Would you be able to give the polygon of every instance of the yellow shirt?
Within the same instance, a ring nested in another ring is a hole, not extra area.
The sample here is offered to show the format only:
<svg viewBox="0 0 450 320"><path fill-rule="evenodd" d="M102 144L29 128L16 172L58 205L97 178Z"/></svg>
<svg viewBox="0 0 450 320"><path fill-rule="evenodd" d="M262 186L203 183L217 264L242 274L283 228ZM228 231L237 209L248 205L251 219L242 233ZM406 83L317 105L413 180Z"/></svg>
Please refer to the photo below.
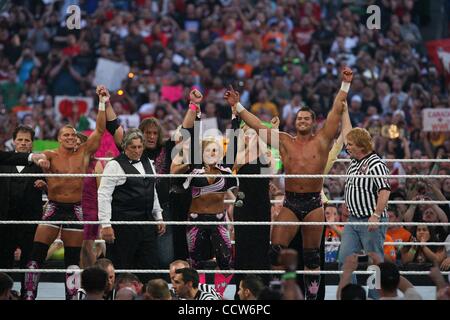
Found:
<svg viewBox="0 0 450 320"><path fill-rule="evenodd" d="M333 146L329 153L327 163L324 172L324 174L328 174L330 171L337 157L341 151L343 147L343 143L339 143L336 141L333 145ZM324 204L329 202L327 201L329 201L322 188L321 195L322 201Z"/></svg>
<svg viewBox="0 0 450 320"><path fill-rule="evenodd" d="M263 103L257 102L251 106L251 112L255 114L256 114L261 110L259 109L264 109L265 111L270 112L272 117L278 116L279 115L277 106L273 103L271 102L267 102Z"/></svg>

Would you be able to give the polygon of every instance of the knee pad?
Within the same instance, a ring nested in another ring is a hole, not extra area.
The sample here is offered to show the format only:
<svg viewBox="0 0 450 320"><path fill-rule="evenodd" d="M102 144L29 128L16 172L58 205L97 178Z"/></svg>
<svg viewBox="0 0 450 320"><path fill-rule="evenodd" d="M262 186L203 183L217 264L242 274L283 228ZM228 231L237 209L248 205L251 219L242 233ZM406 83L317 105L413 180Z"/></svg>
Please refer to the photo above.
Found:
<svg viewBox="0 0 450 320"><path fill-rule="evenodd" d="M304 263L305 267L311 270L312 269L316 269L320 267L320 250L319 248L316 248L312 249L304 249L303 257L304 259Z"/></svg>
<svg viewBox="0 0 450 320"><path fill-rule="evenodd" d="M49 247L49 245L39 242L34 242L30 258L30 260L34 261L39 265L40 265L45 261Z"/></svg>
<svg viewBox="0 0 450 320"><path fill-rule="evenodd" d="M81 247L65 247L64 250L64 260L66 267L73 265L79 266L80 260Z"/></svg>
<svg viewBox="0 0 450 320"><path fill-rule="evenodd" d="M271 244L269 248L268 254L269 260L271 265L279 265L279 261L278 261L281 250L286 249L286 246L285 246L278 244Z"/></svg>

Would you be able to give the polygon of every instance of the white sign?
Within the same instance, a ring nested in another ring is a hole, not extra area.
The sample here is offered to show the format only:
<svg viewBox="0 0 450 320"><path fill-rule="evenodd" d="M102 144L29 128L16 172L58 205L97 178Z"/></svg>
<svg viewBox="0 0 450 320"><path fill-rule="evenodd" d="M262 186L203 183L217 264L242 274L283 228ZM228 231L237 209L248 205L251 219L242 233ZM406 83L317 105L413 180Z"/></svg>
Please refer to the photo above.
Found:
<svg viewBox="0 0 450 320"><path fill-rule="evenodd" d="M442 132L450 131L450 109L446 108L427 108L422 111L423 113L423 131Z"/></svg>
<svg viewBox="0 0 450 320"><path fill-rule="evenodd" d="M105 85L109 90L114 91L120 89L122 81L127 77L130 71L130 67L126 64L120 63L110 60L102 58L99 58L97 64L95 73L94 84L95 86L100 85Z"/></svg>
<svg viewBox="0 0 450 320"><path fill-rule="evenodd" d="M88 115L93 106L93 99L90 97L65 96L64 96L55 96L55 102L54 107L57 119L66 118L74 118L78 119L82 115Z"/></svg>
<svg viewBox="0 0 450 320"><path fill-rule="evenodd" d="M138 114L133 114L131 115L119 115L118 117L120 124L123 128L125 131L131 128L138 128L140 123L140 118Z"/></svg>
<svg viewBox="0 0 450 320"><path fill-rule="evenodd" d="M437 52L439 58L441 59L442 63L443 66L448 73L450 73L450 51L445 51L441 48L439 48Z"/></svg>

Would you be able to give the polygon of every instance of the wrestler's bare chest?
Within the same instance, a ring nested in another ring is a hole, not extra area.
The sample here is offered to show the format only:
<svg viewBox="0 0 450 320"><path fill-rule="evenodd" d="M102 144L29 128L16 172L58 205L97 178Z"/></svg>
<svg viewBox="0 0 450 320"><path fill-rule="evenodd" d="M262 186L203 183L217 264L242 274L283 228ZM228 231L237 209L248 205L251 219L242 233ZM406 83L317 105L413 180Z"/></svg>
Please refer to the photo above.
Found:
<svg viewBox="0 0 450 320"><path fill-rule="evenodd" d="M80 152L74 152L73 154L63 155L56 153L52 154L50 171L54 173L84 173L86 170L86 164L84 158L84 154Z"/></svg>
<svg viewBox="0 0 450 320"><path fill-rule="evenodd" d="M316 138L308 141L299 141L295 139L290 139L284 142L280 153L282 161L287 173L297 174L306 173L322 173L326 164L327 158L327 153Z"/></svg>

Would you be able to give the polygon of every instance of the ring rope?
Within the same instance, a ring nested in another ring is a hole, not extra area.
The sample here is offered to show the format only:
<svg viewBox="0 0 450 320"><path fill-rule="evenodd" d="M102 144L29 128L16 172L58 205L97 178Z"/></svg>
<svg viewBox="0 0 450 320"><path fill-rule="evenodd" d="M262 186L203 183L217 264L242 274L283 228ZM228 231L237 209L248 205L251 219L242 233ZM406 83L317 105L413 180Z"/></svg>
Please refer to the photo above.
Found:
<svg viewBox="0 0 450 320"><path fill-rule="evenodd" d="M99 224L136 225L159 225L163 224L166 225L291 225L295 226L300 225L337 225L341 226L350 225L366 225L389 226L395 226L399 225L408 226L444 226L442 227L450 226L449 222L390 222L310 222L275 221L216 221L212 222L208 221L110 221L106 222L98 221L66 221L34 220L0 220L0 224L48 224L86 224L95 225Z"/></svg>
<svg viewBox="0 0 450 320"><path fill-rule="evenodd" d="M450 163L450 159L382 159L383 161L388 162L396 162L415 163L419 162L436 163ZM95 157L96 160L105 161L109 161L113 159L114 158L104 157ZM334 160L334 162L351 162L351 159L344 159L341 158ZM279 158L274 158L277 159L281 159Z"/></svg>
<svg viewBox="0 0 450 320"><path fill-rule="evenodd" d="M426 201L416 200L391 200L387 202L390 204L441 204L449 204L450 206L450 200L446 201L438 200L430 200ZM326 204L341 204L346 202L343 200L330 200L326 202L328 203ZM283 203L284 200L272 200L270 201L272 204L277 203ZM233 203L236 201L234 200L224 200L224 203Z"/></svg>
<svg viewBox="0 0 450 320"><path fill-rule="evenodd" d="M450 245L450 242L384 242L384 245L401 246L415 246L413 245L420 246L445 246ZM324 245L339 245L342 243L339 241L325 241ZM93 241L96 243L106 243L106 241L102 239L97 239ZM63 243L62 239L55 239L54 243L58 242L63 244ZM231 240L231 244L235 244L235 240Z"/></svg>
<svg viewBox="0 0 450 320"><path fill-rule="evenodd" d="M181 178L198 177L198 175L192 174L108 174L64 173L16 173L0 173L0 177L58 177L71 178L94 177L120 177L155 178ZM202 177L211 178L223 177L224 178L281 178L279 177L288 178L294 178L298 179L305 178L313 179L332 178L348 178L355 177L355 175L340 174L336 175L324 174L263 174L259 175L251 174L226 175L218 174L202 174ZM400 179L404 179L408 178L415 179L445 179L450 178L450 175L426 175L423 174L419 175L357 175L358 178L377 178Z"/></svg>
<svg viewBox="0 0 450 320"><path fill-rule="evenodd" d="M450 245L450 242L384 242L384 245L400 246L445 246ZM325 241L324 245L339 245L342 243L339 241ZM106 243L106 241L102 239L97 239L93 241L96 243ZM62 239L55 239L54 243L63 243ZM231 244L235 244L235 240L231 240Z"/></svg>
<svg viewBox="0 0 450 320"><path fill-rule="evenodd" d="M196 270L200 273L215 274L215 273L230 274L284 274L285 270ZM25 272L34 273L65 273L82 272L83 269L12 269L0 269L0 272L8 272L21 273ZM170 270L164 269L116 269L115 272L118 273L164 273L168 274ZM334 270L322 270L318 271L314 270L297 270L296 274L329 274L327 275L336 274L342 274L344 271ZM407 275L429 275L430 271L400 271L400 274ZM375 273L375 271L364 271L360 270L352 272L355 274L365 274L369 275ZM444 271L440 274L446 275L450 274L450 271Z"/></svg>
<svg viewBox="0 0 450 320"><path fill-rule="evenodd" d="M420 162L425 163L423 162L430 163L450 163L450 159L415 159L412 158L408 159L381 159L385 162L396 162L415 163ZM339 158L341 159L336 159L335 162L350 162L353 160L349 159L345 159Z"/></svg>
<svg viewBox="0 0 450 320"><path fill-rule="evenodd" d="M384 242L384 245L401 246L445 246L450 245L450 242ZM326 241L325 244L326 245L339 245L342 243L338 241L336 242L329 241L331 242Z"/></svg>

